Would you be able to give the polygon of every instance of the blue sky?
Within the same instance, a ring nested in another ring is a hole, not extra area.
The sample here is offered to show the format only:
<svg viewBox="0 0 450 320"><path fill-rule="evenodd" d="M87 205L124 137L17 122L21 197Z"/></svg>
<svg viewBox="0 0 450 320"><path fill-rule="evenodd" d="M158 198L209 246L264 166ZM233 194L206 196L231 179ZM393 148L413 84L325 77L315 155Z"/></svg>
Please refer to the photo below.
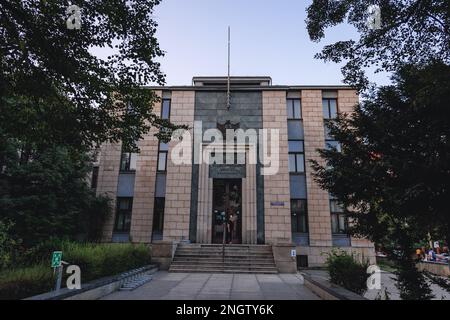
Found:
<svg viewBox="0 0 450 320"><path fill-rule="evenodd" d="M157 33L161 48L167 53L161 60L162 70L166 75L167 85L190 85L192 76L204 76L227 75L227 27L231 25L231 74L235 76L271 76L274 84L307 85L342 84L341 66L334 63L325 63L312 57L326 44L340 40L357 39L358 35L352 27L344 24L330 29L326 32L326 37L321 43L314 43L309 40L305 24L306 8L312 1L292 0L165 0L155 9L154 15L159 25ZM389 83L388 75L369 72L370 80L380 85Z"/></svg>

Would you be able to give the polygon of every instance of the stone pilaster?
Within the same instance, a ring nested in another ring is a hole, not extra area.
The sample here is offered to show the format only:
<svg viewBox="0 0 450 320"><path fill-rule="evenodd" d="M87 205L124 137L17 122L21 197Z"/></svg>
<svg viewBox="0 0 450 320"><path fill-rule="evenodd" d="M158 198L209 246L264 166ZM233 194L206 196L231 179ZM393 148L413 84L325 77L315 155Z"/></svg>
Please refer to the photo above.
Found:
<svg viewBox="0 0 450 320"><path fill-rule="evenodd" d="M132 242L147 243L151 243L154 206L155 185L158 153L158 147L159 141L154 135L159 129L152 127L148 133L138 143L140 151L137 158L132 217L130 236ZM153 112L160 116L161 108L161 100L154 107ZM158 97L162 96L162 91L155 91Z"/></svg>
<svg viewBox="0 0 450 320"><path fill-rule="evenodd" d="M176 240L189 239L189 225L190 211L191 189L192 163L180 165L175 165L172 161L171 151L178 141L171 141L169 144L169 152L167 166L167 175L163 238L165 240ZM193 128L194 117L195 91L173 91L171 103L171 121L175 124L186 124ZM191 140L193 135L191 130ZM191 152L190 156L192 160Z"/></svg>
<svg viewBox="0 0 450 320"><path fill-rule="evenodd" d="M97 187L96 191L97 195L107 195L111 200L112 214L105 223L103 230L102 241L108 242L112 240L112 235L114 226L116 206L116 201L118 178L121 154L121 143L104 143L101 147L99 170Z"/></svg>
<svg viewBox="0 0 450 320"><path fill-rule="evenodd" d="M273 152L278 152L279 160L279 169L277 175L264 175L264 203L265 225L265 242L270 244L291 242L291 226L290 203L289 175L288 168L288 148L287 125L286 100L286 92L282 91L263 91L263 129L279 129L279 146L278 151L275 146L268 146L270 149L269 154ZM272 202L279 202L274 206ZM284 202L284 206L278 205Z"/></svg>
<svg viewBox="0 0 450 320"><path fill-rule="evenodd" d="M354 110L354 106L359 102L359 98L356 90L338 90L338 108L339 112L344 113L350 115ZM357 248L364 248L361 254L366 257L374 255L374 247L373 243L366 239L351 237L351 243L352 247Z"/></svg>
<svg viewBox="0 0 450 320"><path fill-rule="evenodd" d="M310 246L332 246L330 209L328 192L322 189L314 180L312 175L313 171L308 160L315 160L323 165L324 162L317 151L317 149L323 149L325 145L324 128L322 104L322 90L302 90L301 98L302 104L302 113L304 126L305 144L306 179L307 185L307 196L308 214L309 230Z"/></svg>

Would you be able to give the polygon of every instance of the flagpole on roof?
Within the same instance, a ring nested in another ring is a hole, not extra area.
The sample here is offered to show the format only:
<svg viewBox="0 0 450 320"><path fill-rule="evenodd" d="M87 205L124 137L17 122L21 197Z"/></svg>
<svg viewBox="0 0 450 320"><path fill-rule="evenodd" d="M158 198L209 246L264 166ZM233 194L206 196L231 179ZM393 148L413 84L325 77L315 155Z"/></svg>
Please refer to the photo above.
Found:
<svg viewBox="0 0 450 320"><path fill-rule="evenodd" d="M230 26L228 26L228 69L227 86L227 110L231 109L230 108Z"/></svg>

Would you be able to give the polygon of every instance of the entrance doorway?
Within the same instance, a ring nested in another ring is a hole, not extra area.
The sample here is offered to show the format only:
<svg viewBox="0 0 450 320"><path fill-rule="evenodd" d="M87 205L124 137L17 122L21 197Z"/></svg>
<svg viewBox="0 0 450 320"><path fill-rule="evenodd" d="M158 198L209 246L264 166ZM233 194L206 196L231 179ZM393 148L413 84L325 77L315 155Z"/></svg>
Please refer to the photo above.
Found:
<svg viewBox="0 0 450 320"><path fill-rule="evenodd" d="M242 179L213 179L213 210L212 233L212 243L229 243L238 244L242 243Z"/></svg>

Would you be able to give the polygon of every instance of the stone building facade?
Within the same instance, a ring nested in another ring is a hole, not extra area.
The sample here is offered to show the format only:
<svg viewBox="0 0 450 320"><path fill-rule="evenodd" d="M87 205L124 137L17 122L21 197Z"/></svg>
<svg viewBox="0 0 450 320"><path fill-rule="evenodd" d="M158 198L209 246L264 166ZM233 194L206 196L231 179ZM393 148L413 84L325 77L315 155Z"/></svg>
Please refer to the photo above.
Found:
<svg viewBox="0 0 450 320"><path fill-rule="evenodd" d="M162 99L154 108L155 112L175 123L189 125L192 150L187 156L188 162L177 164L172 159L178 139L166 144L157 140L154 129L137 143L141 151L136 155L121 149L121 144L105 144L101 149L95 185L98 194L106 194L114 200L115 213L104 227L104 241L121 242L127 241L152 244L164 242L219 243L267 244L288 246L295 250L297 267L322 266L326 258L325 253L337 247L352 252L362 259L369 259L373 264L375 255L373 244L366 240L350 238L346 233L348 222L343 211L333 198L314 181L309 163L311 159L323 162L316 149L341 147L327 132L325 124L339 112L348 114L359 100L356 91L348 86L273 86L269 77L231 77L229 106L227 96L227 79L220 77L195 77L192 86L162 87L146 88L156 92ZM278 155L278 171L274 174L267 174L261 150L262 145L255 144L256 164L250 160L253 145L249 142L238 144L231 150L223 150L225 157L231 152L233 158L241 156L245 158L245 163L219 164L198 163L194 160L197 148L216 157L216 150L209 150L204 135L210 129L219 129L225 132L223 128L249 130L276 129L279 138L277 148L271 148L271 152Z"/></svg>

